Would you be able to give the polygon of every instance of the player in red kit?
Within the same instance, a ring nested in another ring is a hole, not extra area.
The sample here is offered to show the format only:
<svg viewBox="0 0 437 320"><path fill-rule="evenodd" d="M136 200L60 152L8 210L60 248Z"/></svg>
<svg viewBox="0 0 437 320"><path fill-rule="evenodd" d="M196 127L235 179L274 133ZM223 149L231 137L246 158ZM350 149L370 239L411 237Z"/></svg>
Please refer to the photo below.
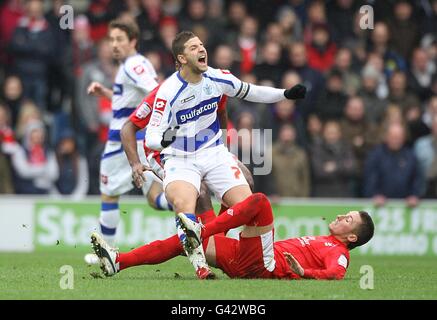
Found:
<svg viewBox="0 0 437 320"><path fill-rule="evenodd" d="M269 201L265 195L257 193L232 207L212 221L203 225L193 222L182 214L178 214L179 220L187 236L187 240L184 245L185 250L191 250L202 242L208 263L221 269L231 278L246 278L295 279L303 278L316 279L343 279L349 264L349 250L366 243L372 238L374 231L373 222L369 214L363 211L352 211L344 215L339 215L336 220L329 224L330 235L324 236L307 236L274 242L273 213ZM153 242L126 253L119 253L99 239L100 249L104 252L106 269L104 274L112 275L128 267L137 265L162 263L180 254L183 250L176 235L165 240ZM244 225L239 240L225 237L222 232Z"/></svg>

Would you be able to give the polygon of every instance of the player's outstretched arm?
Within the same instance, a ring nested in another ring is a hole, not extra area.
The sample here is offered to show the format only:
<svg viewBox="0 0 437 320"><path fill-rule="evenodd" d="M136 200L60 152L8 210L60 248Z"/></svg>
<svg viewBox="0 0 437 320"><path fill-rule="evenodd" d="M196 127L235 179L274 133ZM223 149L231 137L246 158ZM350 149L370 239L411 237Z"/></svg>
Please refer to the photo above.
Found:
<svg viewBox="0 0 437 320"><path fill-rule="evenodd" d="M123 126L120 133L121 137L122 144L130 165L132 169L132 177L135 184L138 188L142 187L145 180L143 173L148 168L143 164L142 164L137 151L136 132L140 130L135 124L128 120Z"/></svg>
<svg viewBox="0 0 437 320"><path fill-rule="evenodd" d="M98 82L93 81L87 88L87 92L89 95L93 95L99 97L103 96L109 99L112 99L113 93L113 92L111 89L107 88Z"/></svg>
<svg viewBox="0 0 437 320"><path fill-rule="evenodd" d="M278 89L270 87L265 86L261 86L250 84L242 83L242 86L247 86L247 93L243 99L251 102L264 103L275 103L285 99L296 100L305 98L306 92L306 87L300 84L298 84L289 89Z"/></svg>

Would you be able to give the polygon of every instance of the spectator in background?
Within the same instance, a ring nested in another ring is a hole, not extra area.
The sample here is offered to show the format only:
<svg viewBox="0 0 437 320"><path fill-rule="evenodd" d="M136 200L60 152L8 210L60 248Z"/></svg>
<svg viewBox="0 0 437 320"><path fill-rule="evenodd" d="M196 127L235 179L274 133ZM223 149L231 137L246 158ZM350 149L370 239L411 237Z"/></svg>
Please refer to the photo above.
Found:
<svg viewBox="0 0 437 320"><path fill-rule="evenodd" d="M188 0L186 6L186 10L185 14L181 15L179 20L180 22L181 30L190 30L196 25L204 25L208 27L207 6L204 0Z"/></svg>
<svg viewBox="0 0 437 320"><path fill-rule="evenodd" d="M306 146L310 148L313 146L317 144L321 144L322 142L322 134L323 124L318 115L314 113L308 116L307 125L306 129L307 135L308 145Z"/></svg>
<svg viewBox="0 0 437 320"><path fill-rule="evenodd" d="M379 99L386 99L389 93L388 84L388 79L384 70L384 62L383 58L379 54L374 52L368 54L368 58L363 70L370 69L377 74L377 82L376 93Z"/></svg>
<svg viewBox="0 0 437 320"><path fill-rule="evenodd" d="M291 8L284 7L278 11L277 18L278 26L282 32L283 40L284 41L282 44L285 49L287 47L294 42L301 41L303 40L303 29L302 24L295 12Z"/></svg>
<svg viewBox="0 0 437 320"><path fill-rule="evenodd" d="M10 118L11 120L9 108L5 105L0 102L0 152L5 156L10 156L15 150L17 146L17 142L15 140L14 132L11 127Z"/></svg>
<svg viewBox="0 0 437 320"><path fill-rule="evenodd" d="M10 127L9 118L10 120L9 112L8 108L4 105L0 103L0 194L10 194L14 193L13 181L11 171L8 155L9 154L14 152L15 141L13 137L13 132Z"/></svg>
<svg viewBox="0 0 437 320"><path fill-rule="evenodd" d="M273 141L277 141L279 136L279 132L281 127L286 124L293 125L295 133L295 140L299 146L303 147L307 146L306 145L305 125L301 115L297 112L296 107L295 101L289 100L283 100L273 105L275 106L271 108L266 108L264 115L262 115L262 128L272 128Z"/></svg>
<svg viewBox="0 0 437 320"><path fill-rule="evenodd" d="M97 42L105 38L107 34L108 24L111 20L115 19L118 15L127 9L126 5L124 1L114 0L94 0L89 2L89 6L86 14L91 25L91 37L93 41ZM152 0L148 0L144 2L153 2Z"/></svg>
<svg viewBox="0 0 437 320"><path fill-rule="evenodd" d="M74 77L71 59L68 59L71 49L71 33L69 29L61 28L60 25L63 14L61 10L61 7L66 4L64 0L51 0L52 6L46 15L46 16L53 38L53 49L55 53L50 61L47 74L48 88L48 94L47 109L54 114L60 111L70 103L73 92Z"/></svg>
<svg viewBox="0 0 437 320"><path fill-rule="evenodd" d="M427 102L426 104L426 108L422 116L422 119L423 121L427 126L430 130L432 128L432 124L434 116L437 115L437 94L436 96L432 96Z"/></svg>
<svg viewBox="0 0 437 320"><path fill-rule="evenodd" d="M310 193L310 171L308 159L305 150L300 147L296 144L296 131L292 125L288 124L285 124L280 127L278 141L273 145L272 154L272 170L275 183L275 190L277 195L283 197L309 197Z"/></svg>
<svg viewBox="0 0 437 320"><path fill-rule="evenodd" d="M429 98L431 94L431 90L430 90L432 78L436 71L436 66L435 62L430 59L427 51L421 48L416 48L413 53L411 61L411 67L408 74L408 84L410 89L417 94L418 98L423 102Z"/></svg>
<svg viewBox="0 0 437 320"><path fill-rule="evenodd" d="M23 90L22 83L19 77L15 75L10 75L5 79L3 87L2 98L5 103L8 107L10 111L11 115L11 123L12 129L16 127L17 120L23 101Z"/></svg>
<svg viewBox="0 0 437 320"><path fill-rule="evenodd" d="M259 81L268 80L273 81L275 87L278 87L280 83L282 75L284 71L284 67L281 63L281 44L271 41L265 43L262 47L261 52L261 62L254 67L253 72Z"/></svg>
<svg viewBox="0 0 437 320"><path fill-rule="evenodd" d="M337 52L335 57L335 61L333 67L334 68L342 73L342 77L344 81L344 87L343 91L346 95L351 96L356 95L361 85L360 78L356 72L352 70L352 54L350 49L346 48L340 48Z"/></svg>
<svg viewBox="0 0 437 320"><path fill-rule="evenodd" d="M26 4L26 15L21 18L18 25L13 34L9 48L11 53L14 57L14 66L23 83L25 97L33 100L41 110L46 110L47 84L47 73L51 59L54 57L54 51L53 34L47 21L44 17L43 0L29 0Z"/></svg>
<svg viewBox="0 0 437 320"><path fill-rule="evenodd" d="M368 48L368 51L373 52L379 55L383 60L383 70L387 78L390 78L392 73L397 70L406 71L406 66L405 59L393 50L390 45L390 33L386 23L382 22L376 22L370 37L370 48Z"/></svg>
<svg viewBox="0 0 437 320"><path fill-rule="evenodd" d="M55 155L46 145L45 130L43 123L39 121L32 121L26 126L26 130L22 145L18 147L12 156L12 163L16 176L16 180L15 189L18 194L49 194L59 176L59 171Z"/></svg>
<svg viewBox="0 0 437 320"><path fill-rule="evenodd" d="M307 54L306 49L304 43L300 42L296 42L290 46L289 51L289 69L292 69L298 73L303 83L307 89L307 93L305 98L303 102L305 104L304 113L305 118L310 113L314 112L314 107L316 103L317 99L321 93L325 84L323 75L319 72L312 68L307 64Z"/></svg>
<svg viewBox="0 0 437 320"><path fill-rule="evenodd" d="M365 12L361 13L358 9L353 16L353 20L352 33L342 42L341 46L348 49L352 51L353 56L357 61L361 65L365 64L367 56L366 48L369 36L369 31L361 27L361 22L366 14Z"/></svg>
<svg viewBox="0 0 437 320"><path fill-rule="evenodd" d="M97 47L97 58L84 65L82 74L77 80L75 100L76 111L79 116L79 128L81 128L78 142L80 147L84 152L93 149L99 142L99 137L102 129L107 119L102 118L101 108L104 98L98 98L87 94L87 86L94 81L101 83L106 87L112 87L113 76L116 69L112 57L112 50L109 41L104 39L100 41Z"/></svg>
<svg viewBox="0 0 437 320"><path fill-rule="evenodd" d="M24 7L24 0L7 0L1 2L0 7L0 66L4 64L6 68L11 62L11 57L8 53L7 49L10 43L13 33L17 26L19 21L25 12Z"/></svg>
<svg viewBox="0 0 437 320"><path fill-rule="evenodd" d="M365 112L363 100L359 97L353 97L349 98L345 108L345 116L341 121L341 130L345 141L352 146L353 152L357 162L357 176L355 180L354 192L355 196L363 196L362 184L363 184L362 178L364 171L364 163L370 149L374 147L379 141L379 128L375 124L368 121L365 116Z"/></svg>
<svg viewBox="0 0 437 320"><path fill-rule="evenodd" d="M414 146L414 153L417 158L420 171L422 178L421 182L422 182L420 195L429 198L433 198L437 197L437 114L435 114L432 119L432 133L417 140Z"/></svg>
<svg viewBox="0 0 437 320"><path fill-rule="evenodd" d="M407 81L406 74L401 71L397 71L392 74L392 76L389 81L389 90L388 102L399 105L404 113L408 109L413 107L420 106L420 103L416 95L407 91Z"/></svg>
<svg viewBox="0 0 437 320"><path fill-rule="evenodd" d="M351 0L335 0L327 3L327 15L328 21L332 28L333 37L338 44L342 45L349 39L354 37L353 29L354 19L354 15L357 10L357 1Z"/></svg>
<svg viewBox="0 0 437 320"><path fill-rule="evenodd" d="M307 18L303 32L303 40L305 44L311 44L313 37L314 25L319 24L326 24L327 20L326 11L324 1L316 0L310 3L307 8Z"/></svg>
<svg viewBox="0 0 437 320"><path fill-rule="evenodd" d="M326 87L320 95L316 105L316 112L322 120L335 119L337 120L343 117L344 112L344 108L347 100L347 96L343 93L344 83L342 75L340 71L334 69L328 74L326 83Z"/></svg>
<svg viewBox="0 0 437 320"><path fill-rule="evenodd" d="M162 0L140 0L141 4L141 12L136 18L136 22L139 26L140 34L138 42L138 52L144 52L150 50L151 46L153 48L159 40L158 36L159 34L159 24L164 15L163 11Z"/></svg>
<svg viewBox="0 0 437 320"><path fill-rule="evenodd" d="M16 125L15 132L16 136L18 140L22 140L24 138L27 126L32 122L37 121L42 121L42 115L39 109L33 102L29 100L25 100L22 105L19 112Z"/></svg>
<svg viewBox="0 0 437 320"><path fill-rule="evenodd" d="M74 28L72 33L71 56L71 60L75 77L81 77L83 73L83 66L95 59L96 53L95 45L91 37L91 27L89 23L88 18L84 15L78 15L74 21Z"/></svg>
<svg viewBox="0 0 437 320"><path fill-rule="evenodd" d="M232 71L230 72L238 78L240 74L239 66L234 59L234 53L231 46L226 44L222 44L217 46L213 54L212 61L211 65L215 68Z"/></svg>
<svg viewBox="0 0 437 320"><path fill-rule="evenodd" d="M318 197L353 197L353 192L351 178L355 177L357 173L357 167L355 158L351 147L343 140L340 126L337 121L326 121L323 127L323 138L321 143L317 143L311 146L310 152L313 178L313 196Z"/></svg>
<svg viewBox="0 0 437 320"><path fill-rule="evenodd" d="M158 53L162 62L161 66L161 70L164 74L167 77L173 73L175 69L174 64L174 60L171 49L172 43L175 37L179 30L177 20L172 17L163 17L160 21L158 30L159 37L154 45L147 48L147 51L152 50Z"/></svg>
<svg viewBox="0 0 437 320"><path fill-rule="evenodd" d="M413 10L411 3L407 0L397 0L393 8L394 12L393 17L389 20L388 24L391 36L391 42L393 46L393 50L402 56L405 60L409 60L411 56L414 47L418 45L420 38L418 25L412 16Z"/></svg>
<svg viewBox="0 0 437 320"><path fill-rule="evenodd" d="M225 3L221 0L208 0L207 15L208 22L206 26L210 35L210 48L214 50L217 46L226 42L226 22L227 18L224 11Z"/></svg>
<svg viewBox="0 0 437 320"><path fill-rule="evenodd" d="M332 41L327 24L314 24L313 27L311 41L307 45L308 61L308 65L312 68L320 72L324 73L331 69L331 68L334 63L335 56L337 49L336 44Z"/></svg>
<svg viewBox="0 0 437 320"><path fill-rule="evenodd" d="M87 194L89 186L89 182L88 167L86 158L81 155L78 150L73 131L67 128L60 135L56 148L56 157L59 168L59 178L56 180L54 193L58 193L62 195L69 195L74 199L79 199Z"/></svg>
<svg viewBox="0 0 437 320"><path fill-rule="evenodd" d="M362 100L364 104L365 108L365 115L368 121L375 124L380 124L382 121L387 108L387 101L384 99L378 97L377 90L380 75L374 67L370 65L363 67L361 77L362 86L358 93Z"/></svg>
<svg viewBox="0 0 437 320"><path fill-rule="evenodd" d="M256 125L256 120L252 111L244 111L239 114L235 127L238 132L238 147L230 150L238 157L240 161L244 163L253 175L256 192L261 192L269 195L273 193L274 187L274 183L271 174L266 175L254 174L256 168L261 168L268 164L265 161L271 162L270 155L271 147L268 143L264 143L264 132L260 130L258 135L253 132Z"/></svg>
<svg viewBox="0 0 437 320"><path fill-rule="evenodd" d="M365 196L373 198L375 206L383 206L386 202L387 198L405 198L407 206L412 207L418 205L421 188L421 176L418 164L415 156L412 150L406 146L406 131L404 125L397 123L389 124L385 133L384 143L374 148L369 154L366 160L364 177L365 181Z"/></svg>
<svg viewBox="0 0 437 320"><path fill-rule="evenodd" d="M285 88L290 88L298 84L302 83L302 79L298 73L294 71L288 70L283 74L280 86L278 87ZM311 108L307 103L306 100L308 99L301 99L297 100L293 100L296 106L296 110L299 115L305 120L305 117Z"/></svg>
<svg viewBox="0 0 437 320"><path fill-rule="evenodd" d="M226 35L227 33L226 42L228 43L232 43L238 38L238 34L240 31L242 23L248 15L247 8L244 2L239 0L235 1L230 1L228 9L227 15Z"/></svg>
<svg viewBox="0 0 437 320"><path fill-rule="evenodd" d="M237 40L233 43L236 43L240 58L240 69L242 74L246 73L250 73L253 69L256 63L258 46L257 40L258 28L258 22L255 18L251 16L246 16L241 24L240 31L238 35Z"/></svg>

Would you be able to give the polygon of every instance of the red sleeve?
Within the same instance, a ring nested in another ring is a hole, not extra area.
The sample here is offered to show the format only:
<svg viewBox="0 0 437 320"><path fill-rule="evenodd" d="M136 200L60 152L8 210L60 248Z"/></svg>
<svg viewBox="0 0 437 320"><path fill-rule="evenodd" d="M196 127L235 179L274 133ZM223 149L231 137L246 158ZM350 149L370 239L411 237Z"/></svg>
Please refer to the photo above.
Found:
<svg viewBox="0 0 437 320"><path fill-rule="evenodd" d="M156 98L156 94L160 86L157 86L154 90L150 92L150 94L145 97L137 107L135 111L130 115L129 120L139 128L142 129L146 127L148 125L152 111L152 107L155 99Z"/></svg>
<svg viewBox="0 0 437 320"><path fill-rule="evenodd" d="M332 251L326 256L324 261L325 265L325 269L304 269L304 273L303 278L314 279L340 280L344 278L349 261L349 254L341 250L335 250L334 247Z"/></svg>
<svg viewBox="0 0 437 320"><path fill-rule="evenodd" d="M227 102L227 98L229 98L225 95L222 95L222 96L218 104L218 108L217 111L219 112L226 109Z"/></svg>

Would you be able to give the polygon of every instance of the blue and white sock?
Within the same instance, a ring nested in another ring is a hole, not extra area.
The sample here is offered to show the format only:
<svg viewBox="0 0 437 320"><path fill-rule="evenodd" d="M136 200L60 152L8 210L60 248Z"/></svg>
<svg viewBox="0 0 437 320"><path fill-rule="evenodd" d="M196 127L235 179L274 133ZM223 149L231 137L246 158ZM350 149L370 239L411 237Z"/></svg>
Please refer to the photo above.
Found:
<svg viewBox="0 0 437 320"><path fill-rule="evenodd" d="M167 200L164 192L162 192L156 197L155 202L156 208L159 210L167 210L172 211L173 209L173 208L169 202Z"/></svg>
<svg viewBox="0 0 437 320"><path fill-rule="evenodd" d="M100 217L99 221L102 235L104 239L110 246L114 246L115 243L116 231L120 218L119 205L118 203L108 203L102 202L101 207Z"/></svg>

